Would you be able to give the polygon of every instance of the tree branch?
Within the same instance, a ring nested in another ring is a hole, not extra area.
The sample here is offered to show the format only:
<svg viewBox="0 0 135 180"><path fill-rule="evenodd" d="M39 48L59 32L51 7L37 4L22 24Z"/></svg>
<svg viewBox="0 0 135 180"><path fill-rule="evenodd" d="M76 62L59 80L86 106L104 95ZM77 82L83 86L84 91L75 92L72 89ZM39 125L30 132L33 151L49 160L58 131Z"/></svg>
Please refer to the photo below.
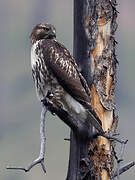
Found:
<svg viewBox="0 0 135 180"><path fill-rule="evenodd" d="M123 174L125 172L131 168L131 167L135 166L135 161L133 161L125 165L121 168L119 170L119 175ZM117 171L118 170L116 170L113 176L114 178L118 176Z"/></svg>
<svg viewBox="0 0 135 180"><path fill-rule="evenodd" d="M47 111L46 106L42 105L42 108L40 122L40 132L41 144L39 157L32 162L27 168L25 168L21 166L10 166L6 167L6 169L19 170L24 170L26 172L30 171L35 165L40 164L41 164L42 168L45 174L46 172L46 171L44 163L45 149L46 151L45 145L46 141L45 130L45 119L46 113Z"/></svg>
<svg viewBox="0 0 135 180"><path fill-rule="evenodd" d="M120 180L120 175L119 177L120 171L119 173L120 169L120 164L123 160L124 153L125 149L125 146L127 142L126 143L122 143L120 150L120 152L118 156L117 163L117 170L116 168L117 174L117 179Z"/></svg>

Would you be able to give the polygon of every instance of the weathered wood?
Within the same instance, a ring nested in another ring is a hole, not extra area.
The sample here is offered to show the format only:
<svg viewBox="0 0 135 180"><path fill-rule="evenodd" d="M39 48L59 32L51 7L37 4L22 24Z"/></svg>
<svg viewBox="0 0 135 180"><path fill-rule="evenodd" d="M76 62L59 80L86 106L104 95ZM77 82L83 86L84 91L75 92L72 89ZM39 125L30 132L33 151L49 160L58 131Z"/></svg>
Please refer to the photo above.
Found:
<svg viewBox="0 0 135 180"><path fill-rule="evenodd" d="M117 125L117 119L115 116L115 112L114 93L116 81L116 66L117 62L115 54L115 46L116 42L114 38L114 34L116 30L117 26L116 20L117 16L116 5L116 1L114 0L107 1L103 0L95 0L97 1L90 0L86 1L87 14L84 18L85 22L85 26L89 47L89 51L91 58L91 73L93 81L91 88L92 106L102 122L102 126L104 131L108 131L115 132ZM89 150L91 153L90 158L94 163L95 175L95 179L109 180L113 167L113 148L114 144L110 141L105 138L101 137L96 141L90 145Z"/></svg>
<svg viewBox="0 0 135 180"><path fill-rule="evenodd" d="M83 19L84 15L84 9L85 1L83 0L74 0L74 57L77 63L82 74L86 80L90 88L91 77L90 66L90 58L88 54L88 41L86 36L85 35L84 23ZM67 180L79 180L83 177L85 173L88 169L90 167L86 167L85 171L84 170L84 165L81 160L86 158L87 160L88 154L88 150L89 140L87 139L80 139L80 138L75 132L71 131L71 135L70 137L71 141L70 146L70 151L69 164L68 171Z"/></svg>
<svg viewBox="0 0 135 180"><path fill-rule="evenodd" d="M75 60L79 67L81 74L83 75L87 82L90 88L91 78L91 73L90 62L90 58L88 50L89 46L88 45L88 41L85 33L84 22L84 15L86 15L85 6L85 1L83 0L74 0L74 50L73 52Z"/></svg>
<svg viewBox="0 0 135 180"><path fill-rule="evenodd" d="M115 46L116 42L114 38L114 34L116 30L117 26L116 20L117 16L116 5L116 1L114 0L107 1L103 0L74 0L74 56L82 74L85 78L88 84L91 89L91 94L92 106L102 122L103 130L108 131L115 132L117 125L117 119L114 111L115 107L114 98L114 94L116 79L116 66L117 62L115 54ZM87 178L84 179L96 179L109 180L111 172L113 168L113 144L105 138L101 137L97 140L90 144L89 148L89 152L90 164L94 163L93 172L89 170L90 173L87 174ZM68 173L68 180L80 180L81 176L77 174L81 173L80 164L82 152L80 150L80 140L72 132L71 139L70 153L70 157ZM85 143L83 143L82 149L86 148ZM84 157L87 157L87 151L85 151Z"/></svg>

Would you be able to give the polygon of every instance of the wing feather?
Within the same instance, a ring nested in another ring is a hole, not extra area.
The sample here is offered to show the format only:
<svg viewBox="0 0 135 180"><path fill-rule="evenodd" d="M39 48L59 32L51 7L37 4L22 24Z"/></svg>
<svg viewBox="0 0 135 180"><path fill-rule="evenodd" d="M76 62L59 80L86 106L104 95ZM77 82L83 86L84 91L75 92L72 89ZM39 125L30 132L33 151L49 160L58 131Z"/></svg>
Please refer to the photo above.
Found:
<svg viewBox="0 0 135 180"><path fill-rule="evenodd" d="M43 53L42 51L45 60L45 64L54 75L57 79L58 81L65 90L66 91L74 98L81 103L87 102L87 104L90 104L90 96L87 94L84 86L85 82L84 83L80 82L84 79L79 77L81 76L77 68L77 66L73 58L67 49L62 45L56 41L44 40L43 42L42 40Z"/></svg>
<svg viewBox="0 0 135 180"><path fill-rule="evenodd" d="M95 120L101 125L101 122L94 111L91 106L90 91L86 82L82 75L81 75L75 62L73 58L67 49L61 44L54 40L47 40L47 39L41 41L42 51L42 53L44 57L46 66L48 67L51 72L52 70L52 72L57 79L60 84L64 89L67 92L75 99L83 105L89 111L93 114Z"/></svg>

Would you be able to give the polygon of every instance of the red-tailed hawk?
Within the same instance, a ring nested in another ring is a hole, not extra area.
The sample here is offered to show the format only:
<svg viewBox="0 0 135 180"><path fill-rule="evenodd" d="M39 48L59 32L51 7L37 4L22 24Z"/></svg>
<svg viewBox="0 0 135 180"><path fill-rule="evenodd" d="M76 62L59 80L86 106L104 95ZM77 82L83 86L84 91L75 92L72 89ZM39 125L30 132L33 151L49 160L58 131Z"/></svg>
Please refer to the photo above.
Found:
<svg viewBox="0 0 135 180"><path fill-rule="evenodd" d="M52 99L53 103L60 105L71 114L76 118L83 119L81 120L89 119L90 123L99 131L103 131L102 129L100 120L96 117L94 117L94 113L91 107L90 102L90 92L85 80L80 73L74 59L66 48L60 43L56 39L56 31L53 25L41 23L35 26L31 34L30 38L32 43L31 54L31 59L32 73L35 84L37 95L39 100L43 100L49 93L52 97L53 95Z"/></svg>
<svg viewBox="0 0 135 180"><path fill-rule="evenodd" d="M54 26L50 24L41 23L35 26L32 32L30 37L32 45L31 50L31 59L32 73L35 84L37 95L40 101L44 100L47 96L51 101L65 110L77 120L80 120L89 122L100 132L98 133L103 133L102 127L100 121L91 107L90 102L90 91L88 87L86 82L80 73L74 59L66 48L56 40L56 32ZM40 131L41 141L41 145L39 157L32 162L27 168L10 166L6 169L16 169L23 170L26 172L30 170L34 166L39 163L41 163L43 171L46 172L44 164L45 148L45 128L44 124L46 111L46 107L42 104L43 105L41 115Z"/></svg>

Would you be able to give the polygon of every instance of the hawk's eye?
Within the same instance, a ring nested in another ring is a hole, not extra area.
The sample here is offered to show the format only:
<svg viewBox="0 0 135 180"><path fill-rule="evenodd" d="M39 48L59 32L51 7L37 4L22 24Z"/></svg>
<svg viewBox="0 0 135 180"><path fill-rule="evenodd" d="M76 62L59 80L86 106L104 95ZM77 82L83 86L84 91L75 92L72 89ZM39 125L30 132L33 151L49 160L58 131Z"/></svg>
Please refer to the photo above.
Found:
<svg viewBox="0 0 135 180"><path fill-rule="evenodd" d="M44 27L43 29L48 32L50 29L48 27Z"/></svg>

